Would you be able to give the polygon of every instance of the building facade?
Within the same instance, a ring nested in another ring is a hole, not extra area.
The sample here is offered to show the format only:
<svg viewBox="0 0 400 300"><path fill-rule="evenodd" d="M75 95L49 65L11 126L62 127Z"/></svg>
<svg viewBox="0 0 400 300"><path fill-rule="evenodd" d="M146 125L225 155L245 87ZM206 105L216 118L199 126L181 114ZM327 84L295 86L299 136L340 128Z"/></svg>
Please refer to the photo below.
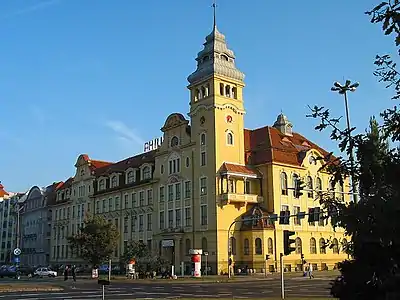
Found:
<svg viewBox="0 0 400 300"><path fill-rule="evenodd" d="M54 201L55 193L58 183L55 183L44 188L36 186L33 187L19 200L23 206L21 213L21 236L20 247L22 251L21 258L21 263L24 264L38 266L47 266L50 261L50 244L51 226L52 212L48 204Z"/></svg>
<svg viewBox="0 0 400 300"><path fill-rule="evenodd" d="M121 232L121 239L113 260L118 259L130 239L143 241L155 254L159 254L171 261L177 270L183 261L187 274L192 270L189 249L201 249L208 254L207 258L211 273L227 273L229 258L237 268L249 267L259 272L265 267L265 255L269 254L268 269L272 271L279 269L279 254L283 252L283 230L296 231L296 251L285 258L284 266L288 271L301 267L301 255L317 269L333 269L336 263L348 257L340 249L339 245L345 238L341 229L334 231L325 219L310 223L305 219L291 218L289 226L265 220L272 214L288 211L293 215L319 206L316 196L319 191L326 191L348 200L348 181L342 186L332 186L330 175L320 171L321 163L317 158L326 155L326 151L293 130L293 126L283 114L278 115L274 125L252 130L244 128L245 105L243 91L245 86L244 75L236 66L234 52L228 48L225 38L214 23L213 31L206 37L204 48L196 55L197 69L188 77L190 94L189 119L177 112L168 116L162 128L163 141L157 149L131 157L122 161L93 168L89 159L82 155L76 164L77 172L75 176L64 183L58 191L57 201L53 211L54 225L52 233L53 249L53 259L68 258L66 236L76 231L86 211L103 215L114 223ZM306 182L307 188L303 195L296 194L295 189L301 179ZM253 223L241 220L261 215L263 219ZM332 248L324 248L325 243L328 239L332 241ZM74 192L80 187L85 194Z"/></svg>

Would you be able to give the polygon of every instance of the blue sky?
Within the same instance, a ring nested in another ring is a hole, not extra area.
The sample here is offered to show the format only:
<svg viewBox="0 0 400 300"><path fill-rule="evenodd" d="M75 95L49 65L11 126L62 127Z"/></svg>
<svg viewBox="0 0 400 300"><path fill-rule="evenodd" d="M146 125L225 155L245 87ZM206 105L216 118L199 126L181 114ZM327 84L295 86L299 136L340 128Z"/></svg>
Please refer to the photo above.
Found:
<svg viewBox="0 0 400 300"><path fill-rule="evenodd" d="M63 180L74 174L74 163L80 153L87 153L93 159L117 161L142 151L144 141L161 136L160 130L167 116L173 112L187 113L189 98L186 78L195 68L195 56L201 49L205 37L212 29L212 0L155 0L141 1L119 0L2 0L0 4L0 107L2 114L0 129L0 179L9 191L23 191L34 185L43 186L59 180ZM330 91L332 81L350 78L361 82L356 93L349 95L352 124L364 131L370 116L393 104L388 90L373 77L373 59L377 53L395 53L393 38L383 36L379 26L371 24L364 12L381 1L376 0L350 1L346 0L326 1L218 0L217 20L219 30L226 35L229 47L235 51L237 65L246 74L245 105L247 112L245 119L247 128L254 128L272 124L281 110L290 118L296 131L329 150L337 150L336 145L329 140L329 134L314 132L316 121L306 118L308 104L329 106L336 115L343 115L343 99Z"/></svg>

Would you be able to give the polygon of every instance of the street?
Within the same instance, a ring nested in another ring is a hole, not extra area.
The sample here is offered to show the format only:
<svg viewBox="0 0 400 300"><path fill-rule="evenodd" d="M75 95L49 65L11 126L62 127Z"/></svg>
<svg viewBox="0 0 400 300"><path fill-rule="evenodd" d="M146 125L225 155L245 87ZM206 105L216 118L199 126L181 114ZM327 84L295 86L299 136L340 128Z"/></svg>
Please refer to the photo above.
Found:
<svg viewBox="0 0 400 300"><path fill-rule="evenodd" d="M254 279L254 281L219 283L204 283L194 282L178 283L180 282L169 283L158 281L150 283L144 283L139 281L133 282L116 282L105 288L105 299L140 299L163 298L167 299L182 298L238 298L243 299L260 298L277 297L281 296L280 281L278 277L265 279ZM73 290L71 283L65 284L65 291L55 292L0 293L0 300L23 299L37 300L44 299L101 299L102 292L100 286L92 282L90 283L78 282ZM285 279L285 293L286 297L306 297L310 298L321 297L329 297L330 277L322 277L311 279L299 277Z"/></svg>

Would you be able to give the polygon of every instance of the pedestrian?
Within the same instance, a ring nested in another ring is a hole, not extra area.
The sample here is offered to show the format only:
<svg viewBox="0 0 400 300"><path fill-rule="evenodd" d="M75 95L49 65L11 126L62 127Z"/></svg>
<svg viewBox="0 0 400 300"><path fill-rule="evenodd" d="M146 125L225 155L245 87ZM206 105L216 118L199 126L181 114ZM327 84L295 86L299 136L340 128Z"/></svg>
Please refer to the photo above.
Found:
<svg viewBox="0 0 400 300"><path fill-rule="evenodd" d="M64 271L64 281L67 281L68 279L68 267L66 264Z"/></svg>
<svg viewBox="0 0 400 300"><path fill-rule="evenodd" d="M309 270L308 271L310 280L312 278L314 278L313 272L313 268L311 263L309 263Z"/></svg>
<svg viewBox="0 0 400 300"><path fill-rule="evenodd" d="M76 267L77 266L73 265L71 271L74 283L75 281L76 283Z"/></svg>

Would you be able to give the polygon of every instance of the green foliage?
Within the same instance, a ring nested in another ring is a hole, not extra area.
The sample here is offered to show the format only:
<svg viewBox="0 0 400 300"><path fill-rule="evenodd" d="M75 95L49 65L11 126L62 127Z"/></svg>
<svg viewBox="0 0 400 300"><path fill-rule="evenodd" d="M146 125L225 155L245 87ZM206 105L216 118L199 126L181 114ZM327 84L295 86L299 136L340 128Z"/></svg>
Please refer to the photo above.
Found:
<svg viewBox="0 0 400 300"><path fill-rule="evenodd" d="M150 272L153 271L157 271L164 267L168 267L170 264L168 261L156 255L152 254L147 245L140 241L134 241L130 240L121 258L122 263L124 264L128 263L131 259L135 259L136 263L136 271L140 273Z"/></svg>
<svg viewBox="0 0 400 300"><path fill-rule="evenodd" d="M350 241L346 246L345 251L351 255L351 259L338 264L342 275L333 282L331 291L332 295L341 299L400 299L400 186L399 182L400 174L400 153L398 147L389 145L388 140L398 143L400 139L400 114L396 106L383 111L381 115L383 121L381 126L375 118L371 118L368 130L361 134L354 134L354 127L350 130L341 129L340 124L341 118L335 118L330 115L329 109L315 106L311 110L309 117L319 119L321 123L314 128L320 131L331 128L331 139L337 141L341 151L349 155L354 148L356 156L353 170L347 158L339 157L333 160L331 155L321 159L325 162L323 168L334 175L334 181L339 182L354 173L354 179L358 183L359 201L355 203L346 203L337 198L333 199L332 195L328 192L319 194L319 200L324 207L331 211L337 211L335 217L330 219L333 225L342 227L350 237ZM371 18L371 23L380 23L386 35L395 34L396 45L400 46L400 0L383 2L367 13ZM386 83L386 88L393 88L395 92L393 99L400 99L400 75L396 68L396 63L387 55L377 55L375 63L377 68L374 74L380 82Z"/></svg>
<svg viewBox="0 0 400 300"><path fill-rule="evenodd" d="M68 237L69 244L72 250L76 255L94 266L97 266L106 261L110 258L117 247L119 239L119 233L115 226L101 216L93 216L84 221L84 225L76 235Z"/></svg>

